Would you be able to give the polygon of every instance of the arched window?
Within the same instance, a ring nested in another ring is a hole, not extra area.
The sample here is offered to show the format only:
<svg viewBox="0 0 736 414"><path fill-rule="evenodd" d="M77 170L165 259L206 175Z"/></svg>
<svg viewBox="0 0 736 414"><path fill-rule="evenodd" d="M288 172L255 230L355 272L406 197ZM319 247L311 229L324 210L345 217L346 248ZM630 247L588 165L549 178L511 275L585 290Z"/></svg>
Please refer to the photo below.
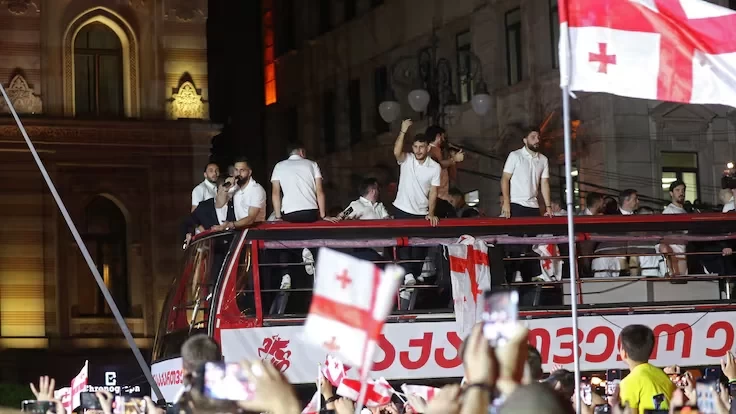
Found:
<svg viewBox="0 0 736 414"><path fill-rule="evenodd" d="M127 256L127 224L125 216L116 204L108 198L102 196L98 196L88 204L85 213L86 219L83 238L92 258L95 262L102 277L123 316L129 315L129 300ZM91 274L86 271L78 282L79 290L78 310L80 315L111 315L111 311Z"/></svg>
<svg viewBox="0 0 736 414"><path fill-rule="evenodd" d="M83 27L78 33L74 42L74 75L76 116L123 116L125 112L124 99L123 60L123 47L116 33L106 25L98 22L93 22Z"/></svg>

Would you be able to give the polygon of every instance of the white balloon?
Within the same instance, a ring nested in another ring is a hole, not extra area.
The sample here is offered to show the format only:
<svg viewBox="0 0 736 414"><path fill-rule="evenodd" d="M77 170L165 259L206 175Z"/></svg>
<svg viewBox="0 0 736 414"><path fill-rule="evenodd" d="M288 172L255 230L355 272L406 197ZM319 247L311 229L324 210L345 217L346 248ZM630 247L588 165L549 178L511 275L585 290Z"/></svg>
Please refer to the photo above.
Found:
<svg viewBox="0 0 736 414"><path fill-rule="evenodd" d="M395 101L385 101L380 103L378 108L380 116L385 122L390 123L394 121L399 117L400 113L400 104Z"/></svg>
<svg viewBox="0 0 736 414"><path fill-rule="evenodd" d="M430 94L426 90L422 89L417 89L411 91L408 96L408 101L413 110L417 112L425 112L427 108L428 104L430 100Z"/></svg>
<svg viewBox="0 0 736 414"><path fill-rule="evenodd" d="M476 94L472 97L471 104L473 110L476 114L480 116L484 116L489 110L491 105L491 96L485 93L479 93L481 94Z"/></svg>

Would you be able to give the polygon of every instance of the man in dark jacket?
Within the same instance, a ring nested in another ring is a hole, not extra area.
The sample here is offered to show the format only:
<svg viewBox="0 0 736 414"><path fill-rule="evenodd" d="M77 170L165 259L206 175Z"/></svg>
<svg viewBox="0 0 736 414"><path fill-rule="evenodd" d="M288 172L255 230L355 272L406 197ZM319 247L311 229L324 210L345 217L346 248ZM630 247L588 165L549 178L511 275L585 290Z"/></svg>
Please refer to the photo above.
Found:
<svg viewBox="0 0 736 414"><path fill-rule="evenodd" d="M226 177L219 177L217 183L217 192L215 198L211 198L201 202L182 224L182 234L184 234L185 243L189 243L193 234L200 231L209 230L212 226L221 225L227 222L231 223L235 221L235 215L233 203L228 194L228 190L232 185L232 178Z"/></svg>

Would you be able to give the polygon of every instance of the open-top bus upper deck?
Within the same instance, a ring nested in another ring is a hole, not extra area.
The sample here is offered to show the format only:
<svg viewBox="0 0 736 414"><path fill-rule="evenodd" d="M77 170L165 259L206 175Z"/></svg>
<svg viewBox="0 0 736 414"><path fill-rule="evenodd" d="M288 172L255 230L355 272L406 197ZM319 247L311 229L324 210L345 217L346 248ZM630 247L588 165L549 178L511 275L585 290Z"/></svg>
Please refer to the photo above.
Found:
<svg viewBox="0 0 736 414"><path fill-rule="evenodd" d="M511 245L558 244L565 252L567 226L565 217L502 219L494 218L448 219L433 228L424 220L384 220L297 224L280 222L264 223L244 231L198 234L184 253L184 268L167 297L154 347L153 362L154 377L167 395L178 387L179 347L193 333L205 332L220 342L226 360L269 359L295 383L313 383L317 363L325 362L324 352L301 343L299 337L311 296L312 277L306 273L300 251L305 248L370 249L382 252L380 262L401 263L396 250L407 247L429 247L441 251L441 245L455 243L461 235L471 235L501 249ZM713 363L733 347L736 311L721 275L696 274L674 278L646 278L637 276L613 278L587 278L583 268L578 279L579 338L582 370L604 369L623 366L616 350L619 330L630 323L643 323L653 328L660 339L652 360L658 364L702 365ZM461 341L450 302L420 299L437 297L436 292L448 287L430 279L411 286L418 300L408 309L393 312L384 328L373 370L387 379L443 378L463 376L458 351ZM652 247L658 243L700 244L701 248L692 259L708 254L719 257L721 246L736 238L736 214L703 214L695 215L576 216L576 241L580 244L618 242L626 255L641 255L641 245ZM519 312L531 328L530 341L540 349L545 364L572 364L573 335L570 317L569 280L547 283L520 283L516 288L536 291L534 302ZM273 283L274 270L288 264L294 286L286 292ZM490 258L495 284L507 284L508 279L495 277L511 259L498 252ZM285 312L271 313L270 302L289 293ZM559 299L553 303L538 300L540 294ZM283 253L297 251L286 263ZM595 256L578 254L579 262ZM556 259L567 259L563 252Z"/></svg>

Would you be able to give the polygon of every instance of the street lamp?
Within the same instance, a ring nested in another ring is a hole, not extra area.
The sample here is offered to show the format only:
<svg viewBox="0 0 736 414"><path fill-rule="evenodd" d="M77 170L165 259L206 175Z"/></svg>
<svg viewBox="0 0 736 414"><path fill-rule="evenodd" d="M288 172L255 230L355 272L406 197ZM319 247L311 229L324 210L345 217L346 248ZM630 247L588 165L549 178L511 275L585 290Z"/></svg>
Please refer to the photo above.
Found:
<svg viewBox="0 0 736 414"><path fill-rule="evenodd" d="M454 76L451 62L446 58L437 57L439 39L433 31L430 40L430 45L419 50L416 56L406 56L398 58L391 66L391 84L387 99L379 104L379 112L383 120L390 124L400 116L400 105L393 96L393 92L398 86L405 90L410 90L407 97L410 106L415 112L419 112L430 118L431 122L442 126L455 124L459 119L462 112L454 91L453 82ZM458 79L465 83L477 82L478 89L471 100L471 105L475 113L480 116L484 116L490 109L491 99L485 83L482 78L482 64L476 55L469 51L463 51L468 57L468 63L457 68Z"/></svg>

